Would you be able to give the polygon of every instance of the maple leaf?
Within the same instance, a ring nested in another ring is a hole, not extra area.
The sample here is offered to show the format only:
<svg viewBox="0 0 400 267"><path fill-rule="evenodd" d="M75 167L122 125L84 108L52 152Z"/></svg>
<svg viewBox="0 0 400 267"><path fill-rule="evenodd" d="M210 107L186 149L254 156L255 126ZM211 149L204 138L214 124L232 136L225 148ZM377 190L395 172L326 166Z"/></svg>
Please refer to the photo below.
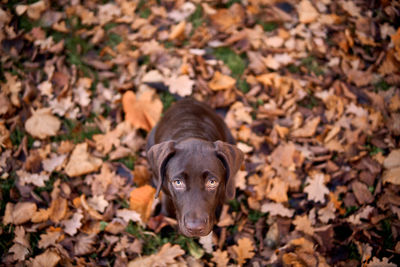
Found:
<svg viewBox="0 0 400 267"><path fill-rule="evenodd" d="M130 209L135 211L139 213L141 216L143 222L147 222L151 214L153 201L154 201L155 190L156 189L149 185L146 185L139 187L132 190L130 194Z"/></svg>
<svg viewBox="0 0 400 267"><path fill-rule="evenodd" d="M135 95L132 91L128 91L122 96L122 101L123 109L125 113L125 120L131 123L133 127L137 128L141 128L149 132L155 125L159 119L161 115L163 105L158 96L154 94L154 91L145 91L140 95Z"/></svg>
<svg viewBox="0 0 400 267"><path fill-rule="evenodd" d="M26 172L27 171L21 170L17 170L16 173L18 175L20 184L23 186L26 184L33 184L36 186L40 187L44 187L45 185L45 181L48 181L50 177L49 176L49 175L44 172L39 173L41 174L34 173L34 174Z"/></svg>
<svg viewBox="0 0 400 267"><path fill-rule="evenodd" d="M251 240L249 238L245 237L238 240L238 245L235 245L231 246L232 250L235 252L235 257L237 261L239 266L241 266L245 263L246 259L250 259L251 258L256 254L252 251L254 251L254 247Z"/></svg>
<svg viewBox="0 0 400 267"><path fill-rule="evenodd" d="M226 251L222 251L219 249L212 253L213 257L211 260L215 263L217 267L226 267L229 261L228 252Z"/></svg>
<svg viewBox="0 0 400 267"><path fill-rule="evenodd" d="M101 167L102 161L101 159L92 156L87 152L88 144L86 143L83 143L76 145L65 168L65 171L68 176L73 177L79 176L85 174L96 171Z"/></svg>
<svg viewBox="0 0 400 267"><path fill-rule="evenodd" d="M44 109L39 109L35 111L32 110L32 115L25 123L25 128L28 133L34 137L41 138L39 139L44 139L50 136L56 135L61 125L60 120L55 116L51 114L51 110L48 108L42 108Z"/></svg>
<svg viewBox="0 0 400 267"><path fill-rule="evenodd" d="M268 203L264 203L261 207L261 211L265 213L269 212L270 216L276 216L278 215L283 217L287 217L291 218L293 216L294 212L294 210L289 209L285 207L284 207L282 203L274 203L270 202Z"/></svg>
<svg viewBox="0 0 400 267"><path fill-rule="evenodd" d="M217 71L214 75L212 79L209 83L208 85L211 89L216 91L221 90L225 90L230 89L235 85L236 81L236 80L231 77L227 75L222 74L221 72Z"/></svg>
<svg viewBox="0 0 400 267"><path fill-rule="evenodd" d="M324 174L322 173L318 173L314 175L313 179L312 179L308 177L307 181L308 185L304 188L304 192L308 193L307 194L307 199L310 200L317 202L325 203L325 195L330 193L329 192L328 188L324 185L324 179L325 181Z"/></svg>
<svg viewBox="0 0 400 267"><path fill-rule="evenodd" d="M61 259L60 255L57 252L47 249L45 252L35 257L32 262L32 267L52 267L56 266Z"/></svg>
<svg viewBox="0 0 400 267"><path fill-rule="evenodd" d="M314 229L311 224L311 222L308 217L307 215L299 216L298 214L293 221L293 223L298 231L301 231L307 234L312 235L314 234Z"/></svg>
<svg viewBox="0 0 400 267"><path fill-rule="evenodd" d="M74 250L75 255L85 255L91 253L96 249L94 246L95 242L96 244L96 239L97 239L95 234L88 235L84 234L81 234L77 236L77 242L75 243Z"/></svg>
<svg viewBox="0 0 400 267"><path fill-rule="evenodd" d="M182 75L178 76L173 76L165 80L165 84L169 87L169 91L174 94L177 94L183 97L187 96L192 94L192 88L195 83L194 81L190 79L188 75Z"/></svg>
<svg viewBox="0 0 400 267"><path fill-rule="evenodd" d="M64 232L72 236L74 236L82 225L81 221L83 217L82 210L78 209L79 210L75 213L73 215L71 219L62 221L61 224L64 225Z"/></svg>

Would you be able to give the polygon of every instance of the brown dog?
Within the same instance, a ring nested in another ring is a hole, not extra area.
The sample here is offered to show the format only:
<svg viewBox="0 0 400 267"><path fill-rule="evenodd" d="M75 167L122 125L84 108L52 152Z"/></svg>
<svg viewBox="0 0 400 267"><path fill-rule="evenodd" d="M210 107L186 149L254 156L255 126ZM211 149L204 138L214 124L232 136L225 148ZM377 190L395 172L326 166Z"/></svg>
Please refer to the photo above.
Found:
<svg viewBox="0 0 400 267"><path fill-rule="evenodd" d="M208 106L192 99L183 99L174 104L165 114L149 135L147 143L147 157L153 172L153 182L157 189L156 196L162 191L162 213L169 216L176 216L180 231L187 236L204 236L210 233L214 225L216 209L226 200L235 198L235 182L234 178L243 161L243 153L234 145L235 141L223 120Z"/></svg>

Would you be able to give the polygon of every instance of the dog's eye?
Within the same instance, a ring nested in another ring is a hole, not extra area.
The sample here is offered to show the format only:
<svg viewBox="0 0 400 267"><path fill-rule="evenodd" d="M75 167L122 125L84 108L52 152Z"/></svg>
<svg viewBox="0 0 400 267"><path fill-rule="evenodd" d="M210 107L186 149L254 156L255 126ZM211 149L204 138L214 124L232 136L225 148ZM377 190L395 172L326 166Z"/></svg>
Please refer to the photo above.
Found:
<svg viewBox="0 0 400 267"><path fill-rule="evenodd" d="M209 189L215 189L218 185L218 181L215 179L209 179L206 184L206 187Z"/></svg>
<svg viewBox="0 0 400 267"><path fill-rule="evenodd" d="M185 189L185 184L182 180L176 179L177 180L173 180L172 183L175 189L179 189L180 190Z"/></svg>

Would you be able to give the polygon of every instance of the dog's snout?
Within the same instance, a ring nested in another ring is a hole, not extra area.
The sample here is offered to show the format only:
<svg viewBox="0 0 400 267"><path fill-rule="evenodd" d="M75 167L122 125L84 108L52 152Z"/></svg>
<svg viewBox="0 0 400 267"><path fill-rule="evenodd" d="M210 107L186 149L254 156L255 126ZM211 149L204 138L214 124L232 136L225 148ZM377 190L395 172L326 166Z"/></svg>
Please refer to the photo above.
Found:
<svg viewBox="0 0 400 267"><path fill-rule="evenodd" d="M208 220L208 216L202 215L204 216L193 216L187 215L184 217L184 221L185 227L189 232L194 233L199 233L203 232L207 228Z"/></svg>

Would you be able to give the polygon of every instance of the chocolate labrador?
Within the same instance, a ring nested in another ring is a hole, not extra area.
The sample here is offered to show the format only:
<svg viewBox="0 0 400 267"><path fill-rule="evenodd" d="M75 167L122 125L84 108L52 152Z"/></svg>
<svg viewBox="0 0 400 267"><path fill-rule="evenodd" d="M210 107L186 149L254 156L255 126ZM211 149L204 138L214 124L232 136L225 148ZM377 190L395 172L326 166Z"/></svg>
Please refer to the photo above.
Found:
<svg viewBox="0 0 400 267"><path fill-rule="evenodd" d="M193 99L188 98L176 102L165 114L157 125L150 132L147 143L147 157L153 172L153 182L156 189L156 197L163 191L161 202L162 206L161 212L169 216L176 216L180 231L187 236L204 236L210 233L214 224L217 209L225 200L235 198L235 182L234 178L243 161L243 153L234 145L235 141L223 120L209 107Z"/></svg>

